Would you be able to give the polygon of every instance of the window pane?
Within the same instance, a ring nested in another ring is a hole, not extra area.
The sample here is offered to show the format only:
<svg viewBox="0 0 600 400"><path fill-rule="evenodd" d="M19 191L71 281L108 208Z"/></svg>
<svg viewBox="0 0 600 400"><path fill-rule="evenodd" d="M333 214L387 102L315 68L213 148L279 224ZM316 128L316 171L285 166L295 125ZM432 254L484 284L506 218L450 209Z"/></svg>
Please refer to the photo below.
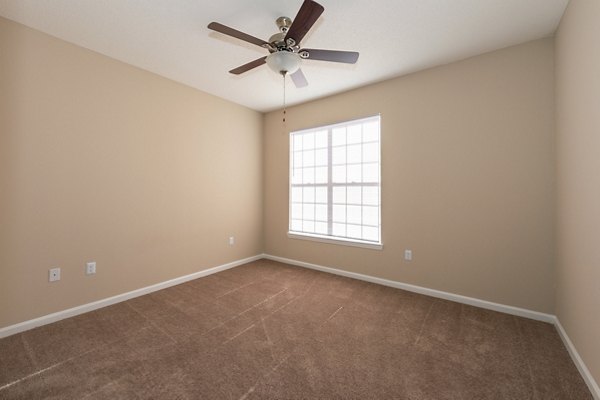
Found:
<svg viewBox="0 0 600 400"><path fill-rule="evenodd" d="M292 194L291 198L292 202L302 202L302 188L301 188L295 187L297 188L292 188Z"/></svg>
<svg viewBox="0 0 600 400"><path fill-rule="evenodd" d="M346 235L346 226L345 224L333 223L332 228L332 233L334 236L338 236L345 237Z"/></svg>
<svg viewBox="0 0 600 400"><path fill-rule="evenodd" d="M315 171L315 183L327 183L328 178L327 173L327 167L317 167Z"/></svg>
<svg viewBox="0 0 600 400"><path fill-rule="evenodd" d="M332 131L332 144L333 146L344 145L346 144L346 130L343 126L342 128L334 128Z"/></svg>
<svg viewBox="0 0 600 400"><path fill-rule="evenodd" d="M345 183L346 181L346 167L344 166L333 166L332 169L332 179L334 183Z"/></svg>
<svg viewBox="0 0 600 400"><path fill-rule="evenodd" d="M311 203L307 204L305 204L307 203L303 204L303 216L302 218L304 221L309 220L314 220L315 214L315 205Z"/></svg>
<svg viewBox="0 0 600 400"><path fill-rule="evenodd" d="M302 150L302 135L298 134L295 134L293 138L293 150L296 151Z"/></svg>
<svg viewBox="0 0 600 400"><path fill-rule="evenodd" d="M327 222L327 205L316 205L315 208L315 220L326 222Z"/></svg>
<svg viewBox="0 0 600 400"><path fill-rule="evenodd" d="M314 176L315 170L312 166L311 168L304 168L303 171L302 179L302 183L306 184L309 183L314 183Z"/></svg>
<svg viewBox="0 0 600 400"><path fill-rule="evenodd" d="M378 163L373 163L369 164L363 164L363 181L366 182L371 182L375 183L378 182L379 178L379 172Z"/></svg>
<svg viewBox="0 0 600 400"><path fill-rule="evenodd" d="M362 181L361 176L361 165L359 164L357 165L348 165L347 168L347 182L352 183L358 183Z"/></svg>
<svg viewBox="0 0 600 400"><path fill-rule="evenodd" d="M303 202L308 203L314 203L315 195L315 188L311 187L307 187L303 188Z"/></svg>
<svg viewBox="0 0 600 400"><path fill-rule="evenodd" d="M318 203L327 203L327 187L319 187L315 188L315 202Z"/></svg>
<svg viewBox="0 0 600 400"><path fill-rule="evenodd" d="M361 224L361 207L359 206L353 206L349 205L348 207L347 205L347 221L348 223Z"/></svg>
<svg viewBox="0 0 600 400"><path fill-rule="evenodd" d="M328 131L326 130L322 130L324 131L319 131L315 133L315 147L318 148L326 148L328 145Z"/></svg>
<svg viewBox="0 0 600 400"><path fill-rule="evenodd" d="M365 225L377 226L379 221L379 214L378 207L367 206L363 206L365 207L362 207L362 223Z"/></svg>
<svg viewBox="0 0 600 400"><path fill-rule="evenodd" d="M362 161L361 158L361 145L359 144L357 145L347 146L347 163L359 163Z"/></svg>
<svg viewBox="0 0 600 400"><path fill-rule="evenodd" d="M292 219L302 219L302 205L297 203L296 204L292 204L292 212L291 210L292 215Z"/></svg>
<svg viewBox="0 0 600 400"><path fill-rule="evenodd" d="M292 220L291 229L292 231L296 231L301 232L302 230L302 221L300 220Z"/></svg>
<svg viewBox="0 0 600 400"><path fill-rule="evenodd" d="M343 204L346 203L346 187L333 187L333 203Z"/></svg>
<svg viewBox="0 0 600 400"><path fill-rule="evenodd" d="M376 121L372 122L371 122L363 124L363 141L365 142L374 141L378 141L379 139L379 123Z"/></svg>
<svg viewBox="0 0 600 400"><path fill-rule="evenodd" d="M350 204L355 204L360 205L361 203L361 187L348 187L347 190L347 203Z"/></svg>
<svg viewBox="0 0 600 400"><path fill-rule="evenodd" d="M333 215L332 220L335 222L345 222L346 220L346 206L344 205L333 205Z"/></svg>
<svg viewBox="0 0 600 400"><path fill-rule="evenodd" d="M368 143L363 145L363 149L362 160L364 162L375 162L379 161L379 144L377 143Z"/></svg>
<svg viewBox="0 0 600 400"><path fill-rule="evenodd" d="M337 165L346 163L346 149L345 145L340 147L336 147L332 149L332 164Z"/></svg>
<svg viewBox="0 0 600 400"><path fill-rule="evenodd" d="M363 226L362 231L362 237L364 240L375 241L379 241L379 230L377 227L373 227Z"/></svg>
<svg viewBox="0 0 600 400"><path fill-rule="evenodd" d="M301 168L297 168L293 170L292 175L292 183L294 184L298 184L302 183L303 174Z"/></svg>
<svg viewBox="0 0 600 400"><path fill-rule="evenodd" d="M306 167L311 167L315 165L315 151L313 150L303 151L303 166Z"/></svg>
<svg viewBox="0 0 600 400"><path fill-rule="evenodd" d="M302 152L298 151L297 151L293 153L292 168L297 168L302 167Z"/></svg>
<svg viewBox="0 0 600 400"><path fill-rule="evenodd" d="M315 134L313 133L306 133L305 135L304 133L303 144L303 150L307 150L314 149L315 145Z"/></svg>
<svg viewBox="0 0 600 400"><path fill-rule="evenodd" d="M315 233L327 235L328 233L328 224L325 222L316 222L315 225Z"/></svg>
<svg viewBox="0 0 600 400"><path fill-rule="evenodd" d="M303 220L303 231L309 233L314 233L315 228L315 224L314 221L311 221Z"/></svg>
<svg viewBox="0 0 600 400"><path fill-rule="evenodd" d="M328 162L328 158L327 149L321 149L315 151L315 159L314 161L316 166L327 166Z"/></svg>
<svg viewBox="0 0 600 400"><path fill-rule="evenodd" d="M353 125L348 127L347 130L347 142L348 144L355 143L360 143L362 140L362 133L361 135L362 129L362 124L356 124L358 125Z"/></svg>
<svg viewBox="0 0 600 400"><path fill-rule="evenodd" d="M347 227L347 236L352 238L356 238L360 239L362 237L361 226L359 225L352 225L348 224Z"/></svg>
<svg viewBox="0 0 600 400"><path fill-rule="evenodd" d="M377 187L370 187L366 186L368 187L363 187L363 204L368 205L378 205L379 203L379 188Z"/></svg>

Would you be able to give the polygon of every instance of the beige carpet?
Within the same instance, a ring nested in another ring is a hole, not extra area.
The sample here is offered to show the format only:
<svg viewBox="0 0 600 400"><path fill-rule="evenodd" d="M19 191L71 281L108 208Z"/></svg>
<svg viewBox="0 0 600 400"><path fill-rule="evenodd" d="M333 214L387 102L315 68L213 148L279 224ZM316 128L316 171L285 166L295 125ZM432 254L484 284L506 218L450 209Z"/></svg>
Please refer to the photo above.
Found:
<svg viewBox="0 0 600 400"><path fill-rule="evenodd" d="M58 322L0 340L0 399L405 399L592 399L553 326L547 324L292 266L262 260L83 315Z"/></svg>

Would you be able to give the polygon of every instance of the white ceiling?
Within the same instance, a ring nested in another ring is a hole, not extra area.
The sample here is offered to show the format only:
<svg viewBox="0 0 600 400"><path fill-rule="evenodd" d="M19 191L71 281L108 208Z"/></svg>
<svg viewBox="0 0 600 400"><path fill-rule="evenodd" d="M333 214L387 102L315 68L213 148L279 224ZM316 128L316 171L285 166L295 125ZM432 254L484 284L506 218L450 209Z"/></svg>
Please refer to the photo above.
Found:
<svg viewBox="0 0 600 400"><path fill-rule="evenodd" d="M278 31L273 21L280 16L294 18L303 0L0 0L0 15L59 38L259 111L267 111L282 107L282 79L264 65L239 76L229 75L228 70L267 54L265 49L210 31L206 27L210 21L216 21L265 40ZM299 103L375 82L553 34L569 0L317 0L326 10L302 42L304 47L360 51L358 64L350 65L304 60L302 68L309 83L308 87L297 89L288 81L287 104Z"/></svg>

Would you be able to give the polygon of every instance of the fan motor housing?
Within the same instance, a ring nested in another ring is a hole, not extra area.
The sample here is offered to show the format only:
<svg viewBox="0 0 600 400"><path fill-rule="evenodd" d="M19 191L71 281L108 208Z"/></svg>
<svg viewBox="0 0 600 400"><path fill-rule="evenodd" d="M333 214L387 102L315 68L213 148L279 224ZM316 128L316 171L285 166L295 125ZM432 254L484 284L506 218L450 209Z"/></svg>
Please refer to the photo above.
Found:
<svg viewBox="0 0 600 400"><path fill-rule="evenodd" d="M294 52L294 46L296 43L289 37L286 42L286 36L288 31L292 24L292 20L288 17L282 16L277 18L275 22L280 32L273 35L268 39L272 47L270 51L271 53L284 50L290 51Z"/></svg>
<svg viewBox="0 0 600 400"><path fill-rule="evenodd" d="M285 48L287 47L285 41L285 39L286 33L282 32L272 35L269 39L269 41L276 49Z"/></svg>

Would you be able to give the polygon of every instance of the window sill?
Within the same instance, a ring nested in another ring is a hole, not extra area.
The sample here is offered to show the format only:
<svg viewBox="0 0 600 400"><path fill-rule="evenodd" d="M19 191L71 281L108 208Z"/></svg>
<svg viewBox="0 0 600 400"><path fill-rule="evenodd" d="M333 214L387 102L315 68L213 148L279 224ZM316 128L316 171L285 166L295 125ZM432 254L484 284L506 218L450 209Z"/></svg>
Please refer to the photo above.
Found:
<svg viewBox="0 0 600 400"><path fill-rule="evenodd" d="M326 236L308 234L304 234L293 232L288 232L287 235L289 238L296 239L312 241L331 244L363 248L377 250L383 250L383 244L350 239L334 238Z"/></svg>

